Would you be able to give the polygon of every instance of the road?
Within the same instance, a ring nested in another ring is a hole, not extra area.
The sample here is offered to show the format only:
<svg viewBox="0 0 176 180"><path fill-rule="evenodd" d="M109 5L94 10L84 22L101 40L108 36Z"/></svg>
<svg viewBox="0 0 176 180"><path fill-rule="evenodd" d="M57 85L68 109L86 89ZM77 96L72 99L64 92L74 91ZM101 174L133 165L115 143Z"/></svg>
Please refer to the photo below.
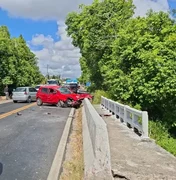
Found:
<svg viewBox="0 0 176 180"><path fill-rule="evenodd" d="M0 169L0 180L43 180L47 179L48 174L55 154L67 119L69 114L70 110L69 108L60 108L53 106L45 106L39 107L35 105L27 109L22 111L21 110L18 116L17 113L8 116L7 112L20 108L25 108L25 106L30 104L24 103L20 103L14 104L12 103L0 104L0 167L3 166L2 173ZM2 115L7 114L3 119Z"/></svg>

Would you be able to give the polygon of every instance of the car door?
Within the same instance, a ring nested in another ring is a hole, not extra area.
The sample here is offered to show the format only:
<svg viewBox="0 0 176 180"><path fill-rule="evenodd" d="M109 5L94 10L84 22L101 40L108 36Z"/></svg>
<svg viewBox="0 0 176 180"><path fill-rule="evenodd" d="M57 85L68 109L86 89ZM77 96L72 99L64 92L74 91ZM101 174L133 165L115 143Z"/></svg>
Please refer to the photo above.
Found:
<svg viewBox="0 0 176 180"><path fill-rule="evenodd" d="M53 104L54 104L58 103L59 99L58 100L57 90L53 89L54 88L49 88L48 98L46 99L48 99L47 102Z"/></svg>
<svg viewBox="0 0 176 180"><path fill-rule="evenodd" d="M40 98L41 99L43 103L47 103L48 99L48 88L42 87L39 93L38 94L38 98Z"/></svg>

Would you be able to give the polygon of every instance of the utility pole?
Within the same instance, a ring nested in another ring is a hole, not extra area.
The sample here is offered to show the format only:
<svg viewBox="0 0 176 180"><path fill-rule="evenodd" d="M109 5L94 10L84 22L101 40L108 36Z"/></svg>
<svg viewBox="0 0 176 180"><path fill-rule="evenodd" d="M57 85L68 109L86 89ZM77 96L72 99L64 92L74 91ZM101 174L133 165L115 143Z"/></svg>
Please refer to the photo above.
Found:
<svg viewBox="0 0 176 180"><path fill-rule="evenodd" d="M49 80L49 72L48 71L49 65L47 63L47 77Z"/></svg>

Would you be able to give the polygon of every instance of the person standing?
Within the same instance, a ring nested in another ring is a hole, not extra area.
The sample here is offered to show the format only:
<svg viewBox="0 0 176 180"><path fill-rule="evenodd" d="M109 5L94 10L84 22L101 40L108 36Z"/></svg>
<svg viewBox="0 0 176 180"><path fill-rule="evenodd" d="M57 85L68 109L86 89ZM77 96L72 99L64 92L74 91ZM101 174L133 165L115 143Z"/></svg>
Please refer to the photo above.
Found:
<svg viewBox="0 0 176 180"><path fill-rule="evenodd" d="M6 100L10 99L9 98L8 86L6 85L5 89L4 87L4 92L6 96Z"/></svg>

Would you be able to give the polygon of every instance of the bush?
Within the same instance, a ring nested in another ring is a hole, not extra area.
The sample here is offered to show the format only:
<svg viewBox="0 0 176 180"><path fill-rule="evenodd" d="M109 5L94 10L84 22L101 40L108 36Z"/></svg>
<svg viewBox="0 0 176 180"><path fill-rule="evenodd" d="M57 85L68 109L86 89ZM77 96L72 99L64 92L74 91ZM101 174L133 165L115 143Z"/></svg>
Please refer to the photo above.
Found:
<svg viewBox="0 0 176 180"><path fill-rule="evenodd" d="M151 121L150 121L149 124L150 138L155 139L156 143L162 147L166 150L171 153L175 156L176 156L176 139L175 139L172 137L170 135L167 128L166 129L166 124L165 126L162 122L158 121L155 122Z"/></svg>
<svg viewBox="0 0 176 180"><path fill-rule="evenodd" d="M110 95L106 92L101 90L97 90L93 93L92 94L94 95L93 104L100 104L101 102L101 96L103 96L109 98L110 98Z"/></svg>

